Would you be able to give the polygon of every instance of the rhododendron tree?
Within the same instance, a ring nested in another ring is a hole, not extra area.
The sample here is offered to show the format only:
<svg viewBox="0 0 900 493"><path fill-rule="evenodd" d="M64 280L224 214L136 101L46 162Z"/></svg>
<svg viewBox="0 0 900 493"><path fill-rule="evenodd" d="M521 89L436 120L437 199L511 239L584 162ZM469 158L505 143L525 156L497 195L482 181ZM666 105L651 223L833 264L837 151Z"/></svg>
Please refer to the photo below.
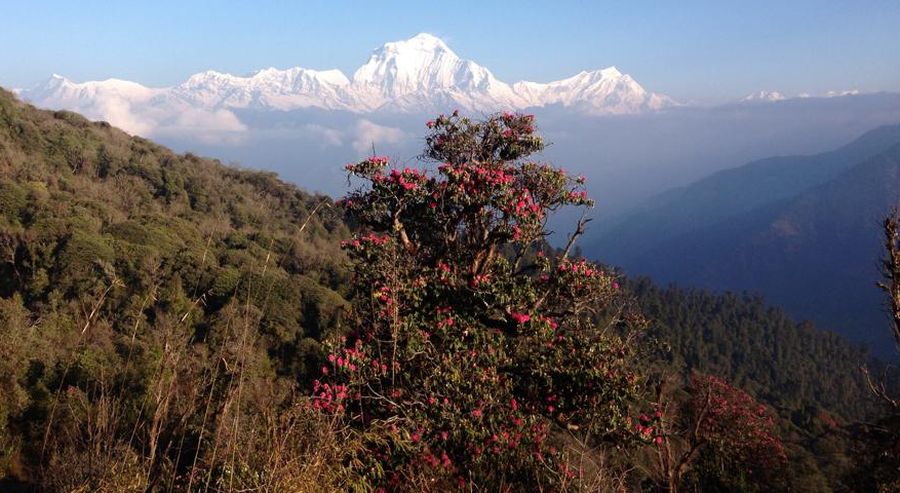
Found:
<svg viewBox="0 0 900 493"><path fill-rule="evenodd" d="M360 233L343 244L354 264L354 324L348 335L334 342L320 380L315 383L313 405L346 421L369 445L357 463L369 486L392 490L425 488L409 483L415 478L429 478L429 487L444 489L460 486L518 490L546 485L562 491L575 473L558 438L563 433L580 433L618 444L632 436L627 410L642 384L630 360L635 351L615 274L568 254L574 240L583 230L585 220L580 221L564 251L549 250L545 243L547 215L565 206L591 207L582 179L528 157L544 148L532 116L506 113L475 121L454 114L429 121L422 167L393 167L386 157L371 157L346 168L362 185L343 202Z"/></svg>
<svg viewBox="0 0 900 493"><path fill-rule="evenodd" d="M778 475L788 459L777 430L774 416L767 407L742 390L734 387L721 378L712 375L694 374L687 389L687 396L678 402L666 395L661 384L657 408L652 416L644 415L636 426L644 433L653 437L658 465L659 482L670 492L677 492L685 482L692 482L708 489L718 482L724 490L770 491L779 480Z"/></svg>

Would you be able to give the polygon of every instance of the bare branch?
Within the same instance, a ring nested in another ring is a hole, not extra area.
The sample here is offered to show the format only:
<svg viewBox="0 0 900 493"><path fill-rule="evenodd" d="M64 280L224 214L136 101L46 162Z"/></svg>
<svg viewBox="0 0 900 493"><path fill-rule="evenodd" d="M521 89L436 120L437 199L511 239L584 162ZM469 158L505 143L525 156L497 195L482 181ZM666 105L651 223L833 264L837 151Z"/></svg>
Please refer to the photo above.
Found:
<svg viewBox="0 0 900 493"><path fill-rule="evenodd" d="M890 313L893 325L893 334L898 350L900 350L900 211L896 208L883 220L884 242L886 255L882 262L882 273L886 281L875 284L887 293Z"/></svg>
<svg viewBox="0 0 900 493"><path fill-rule="evenodd" d="M584 234L586 224L591 221L591 218L587 218L587 214L589 209L585 209L582 214L582 215L577 224L575 231L571 234L564 250L560 259L566 259L568 256L573 245L578 237Z"/></svg>
<svg viewBox="0 0 900 493"><path fill-rule="evenodd" d="M870 374L869 369L865 366L861 366L860 370L861 370L864 376L867 386L872 394L884 401L894 408L900 409L900 399L892 397L888 391L885 383L886 379L884 374L880 380L875 381Z"/></svg>
<svg viewBox="0 0 900 493"><path fill-rule="evenodd" d="M882 274L886 282L877 282L876 286L886 292L888 299L888 305L892 321L892 330L897 350L900 351L900 209L894 208L883 221L885 256L882 262ZM896 410L900 409L900 398L891 396L887 388L885 375L878 381L873 380L867 367L862 365L861 370L865 378L866 383L873 395L885 402L892 408Z"/></svg>

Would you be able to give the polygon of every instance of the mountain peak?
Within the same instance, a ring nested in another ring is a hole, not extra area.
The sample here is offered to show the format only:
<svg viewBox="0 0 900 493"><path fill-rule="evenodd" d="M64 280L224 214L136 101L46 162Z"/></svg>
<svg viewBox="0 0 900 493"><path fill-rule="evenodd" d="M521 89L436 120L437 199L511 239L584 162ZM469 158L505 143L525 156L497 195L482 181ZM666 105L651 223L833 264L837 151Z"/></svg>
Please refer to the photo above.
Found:
<svg viewBox="0 0 900 493"><path fill-rule="evenodd" d="M620 72L616 66L610 66L600 70L601 76L608 78L617 78L623 76L622 72Z"/></svg>
<svg viewBox="0 0 900 493"><path fill-rule="evenodd" d="M417 50L435 52L445 52L456 55L442 39L429 33L421 32L406 40L390 42L384 44L381 50L389 49L400 50Z"/></svg>
<svg viewBox="0 0 900 493"><path fill-rule="evenodd" d="M439 38L427 33L422 33L403 41L389 42L373 52L368 61L354 73L353 82L375 90L379 96L389 99L399 97L415 92L426 92L457 87L467 87L493 77L487 69L469 61L464 61L458 56Z"/></svg>
<svg viewBox="0 0 900 493"><path fill-rule="evenodd" d="M781 101L787 98L783 94L778 91L771 91L761 90L756 92L749 94L742 99L742 101L747 102L758 102L762 101L769 102Z"/></svg>
<svg viewBox="0 0 900 493"><path fill-rule="evenodd" d="M297 67L280 69L271 66L242 76L212 70L196 73L183 82L170 88L151 89L118 81L74 83L56 74L38 88L26 92L33 100L81 108L85 106L107 108L101 100L111 94L118 98L133 94L141 101L154 97L152 104L198 107L208 109L249 108L287 110L311 107L358 112L386 110L395 112L444 111L448 108L487 111L515 110L552 105L560 105L598 114L633 113L663 108L675 104L664 96L645 91L635 80L614 66L580 73L572 77L547 83L519 82L511 85L495 77L488 68L459 56L438 36L423 31L407 39L386 43L372 52L367 61L349 78L339 70L316 70ZM108 120L108 114L93 115Z"/></svg>

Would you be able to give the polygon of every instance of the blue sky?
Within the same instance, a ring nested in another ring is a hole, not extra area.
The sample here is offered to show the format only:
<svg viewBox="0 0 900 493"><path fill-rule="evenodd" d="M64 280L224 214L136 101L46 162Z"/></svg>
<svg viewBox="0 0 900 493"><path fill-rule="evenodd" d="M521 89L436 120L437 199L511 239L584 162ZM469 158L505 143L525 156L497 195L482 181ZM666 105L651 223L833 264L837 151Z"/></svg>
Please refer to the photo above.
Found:
<svg viewBox="0 0 900 493"><path fill-rule="evenodd" d="M510 82L523 79L546 81L566 77L583 70L615 65L633 76L647 88L686 101L711 102L729 100L760 89L778 90L790 94L833 90L900 91L900 2L895 0L817 1L681 1L677 2L453 1L254 1L164 1L142 2L85 1L3 2L0 36L0 86L30 87L56 72L78 81L118 77L157 87L174 84L199 71L210 69L242 74L266 67L339 68L349 75L366 60L371 50L388 41L406 38L424 30L444 38L459 55L489 67L500 79Z"/></svg>

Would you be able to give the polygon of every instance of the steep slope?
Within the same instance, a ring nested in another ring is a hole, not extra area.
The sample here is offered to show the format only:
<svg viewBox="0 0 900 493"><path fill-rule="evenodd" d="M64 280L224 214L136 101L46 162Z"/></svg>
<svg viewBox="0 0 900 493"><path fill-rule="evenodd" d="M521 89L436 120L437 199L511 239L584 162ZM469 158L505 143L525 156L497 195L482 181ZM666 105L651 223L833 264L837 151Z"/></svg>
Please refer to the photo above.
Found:
<svg viewBox="0 0 900 493"><path fill-rule="evenodd" d="M321 369L319 339L339 326L349 282L338 240L349 235L348 229L329 198L308 194L266 172L244 171L191 155L181 155L102 123L93 123L74 113L38 110L0 89L0 363L0 491L100 491L189 490L165 482L191 467L182 452L193 457L204 437L225 436L236 422L258 437L263 407L270 418L298 387L303 388ZM233 434L209 447L238 443ZM96 419L106 423L100 436L93 431Z"/></svg>
<svg viewBox="0 0 900 493"><path fill-rule="evenodd" d="M789 156L768 158L718 172L687 186L671 190L649 200L632 212L627 214L586 247L587 253L636 272L644 272L638 259L643 257L645 252L676 237L690 234L732 217L794 197L833 178L841 172L869 157L877 154L900 142L900 125L891 125L871 130L845 146L830 152L809 156Z"/></svg>
<svg viewBox="0 0 900 493"><path fill-rule="evenodd" d="M659 281L719 289L758 291L797 317L809 318L823 326L835 329L852 339L869 343L881 355L888 356L893 353L885 326L887 321L882 311L881 293L873 286L878 277L877 260L881 256L880 220L900 199L900 143L859 163L828 181L797 196L736 215L712 225L657 244L631 262L632 269L652 276Z"/></svg>
<svg viewBox="0 0 900 493"><path fill-rule="evenodd" d="M310 348L311 341L335 322L329 314L342 303L339 291L344 290L342 256L336 242L348 232L326 197L309 195L265 172L236 170L192 155L177 155L167 149L101 123L92 123L73 113L39 111L2 91L0 95L0 298L11 298L31 312L31 319L57 319L59 334L46 334L48 338L75 336L65 331L86 323L79 307L95 305L104 289L111 286L92 317L106 326L114 340L167 314L191 314L189 328L203 333L232 299L251 297L248 307L259 311L267 345L293 357L272 363L282 372L302 371L302 360L293 359ZM304 231L297 229L308 220Z"/></svg>
<svg viewBox="0 0 900 493"><path fill-rule="evenodd" d="M643 312L651 321L648 333L662 341L669 349L662 358L686 373L697 372L721 375L773 406L780 416L780 425L790 458L792 491L854 491L845 478L852 454L845 425L878 415L880 408L870 395L858 367L868 360L862 348L850 346L840 335L819 330L810 322L798 323L780 309L767 304L758 296L723 293L674 287L660 288L647 278L640 278L627 285L638 297Z"/></svg>

